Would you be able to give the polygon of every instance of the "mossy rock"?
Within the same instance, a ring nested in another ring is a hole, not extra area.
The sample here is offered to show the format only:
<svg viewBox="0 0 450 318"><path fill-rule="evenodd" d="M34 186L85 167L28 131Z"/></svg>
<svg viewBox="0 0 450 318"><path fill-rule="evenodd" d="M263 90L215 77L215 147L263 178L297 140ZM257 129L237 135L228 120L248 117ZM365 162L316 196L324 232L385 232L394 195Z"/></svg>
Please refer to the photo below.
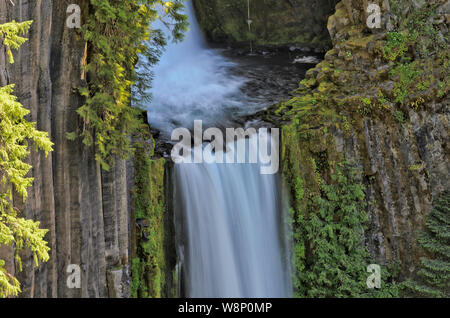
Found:
<svg viewBox="0 0 450 318"><path fill-rule="evenodd" d="M197 18L210 41L218 43L225 43L235 46L248 46L251 39L257 46L282 46L299 45L314 48L329 48L331 43L326 24L328 17L333 11L336 0L300 0L295 2L286 0L250 0L250 17L252 21L250 31L247 23L248 15L247 1L243 0L194 0Z"/></svg>

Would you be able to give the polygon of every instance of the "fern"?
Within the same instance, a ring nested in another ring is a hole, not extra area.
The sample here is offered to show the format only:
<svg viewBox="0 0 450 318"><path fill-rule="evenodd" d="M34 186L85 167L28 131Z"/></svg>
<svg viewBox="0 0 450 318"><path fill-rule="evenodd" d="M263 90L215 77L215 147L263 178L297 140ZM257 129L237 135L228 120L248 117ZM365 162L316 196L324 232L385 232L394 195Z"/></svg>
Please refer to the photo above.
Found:
<svg viewBox="0 0 450 318"><path fill-rule="evenodd" d="M371 263L369 254L363 242L363 238L365 227L368 217L365 211L365 201L364 186L357 181L355 176L356 172L347 161L337 165L336 172L332 176L332 181L328 184L320 178L320 185L321 195L317 195L310 199L306 210L299 214L295 223L296 232L295 237L296 242L295 251L297 270L295 282L298 297L392 297L397 295L396 286L387 282L389 275L385 268L382 276L384 280L382 290L369 290L366 284L367 275L366 268Z"/></svg>

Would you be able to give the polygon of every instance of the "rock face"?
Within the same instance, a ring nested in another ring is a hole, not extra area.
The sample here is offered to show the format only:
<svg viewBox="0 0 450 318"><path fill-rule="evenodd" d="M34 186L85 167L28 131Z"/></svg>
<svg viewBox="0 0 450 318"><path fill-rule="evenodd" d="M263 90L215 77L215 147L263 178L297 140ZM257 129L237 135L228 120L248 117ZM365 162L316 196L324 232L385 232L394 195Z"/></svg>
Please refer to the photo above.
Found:
<svg viewBox="0 0 450 318"><path fill-rule="evenodd" d="M325 48L329 46L329 35L326 29L326 21L329 15L333 13L333 8L337 1L333 0L250 0L250 17L252 21L250 31L247 23L248 17L248 11L247 0L231 0L227 1L217 0L193 0L199 22L205 31L209 40L220 43L226 43L236 46L248 45L249 40L253 40L258 46L278 46L297 45L310 48Z"/></svg>
<svg viewBox="0 0 450 318"><path fill-rule="evenodd" d="M42 154L33 153L29 162L33 165L32 175L35 179L25 206L18 198L14 204L21 208L26 217L41 221L41 227L49 229L46 238L51 249L50 260L34 271L32 255L23 255L24 271L16 274L22 283L23 297L108 297L127 296L129 282L128 263L130 223L129 213L131 200L129 193L133 170L130 162L118 161L114 169L109 172L102 171L94 158L94 150L83 146L81 141L67 141L66 132L75 130L80 124L76 110L83 103L76 89L86 81L82 66L86 56L86 45L79 31L65 27L67 2L52 0L22 1L0 0L0 22L34 20L28 40L15 55L16 63L12 66L6 64L4 48L0 47L0 85L16 83L15 93L23 105L31 110L30 119L37 122L38 130L48 131L55 145L54 150L46 159ZM66 269L69 264L79 265L81 269L81 289L69 289L66 284L67 276ZM83 13L87 12L88 1L74 0L69 3L79 4ZM6 250L1 258L12 259Z"/></svg>
<svg viewBox="0 0 450 318"><path fill-rule="evenodd" d="M174 231L172 221L164 211L172 202L164 202L164 174L163 161L149 163L151 183L143 185L157 188L140 211L142 222L136 229L132 193L135 172L132 163L119 160L110 172L102 171L94 158L94 150L87 148L79 141L67 141L66 132L73 131L81 124L75 110L83 104L76 88L86 83L82 65L86 59L86 45L79 31L65 26L67 3L55 0L0 0L0 22L34 20L27 42L16 55L14 67L7 64L4 48L0 47L0 86L15 82L15 93L23 105L31 110L30 119L37 122L37 129L48 131L55 145L54 150L46 159L42 154L32 153L30 160L34 182L25 205L18 197L15 204L26 217L41 221L41 226L50 230L46 238L51 249L50 261L34 270L32 255L23 255L23 272L16 272L10 248L0 247L0 258L7 260L8 270L18 276L22 284L22 297L128 297L131 290L138 295L151 296L176 295L174 273L175 257L164 253L173 248ZM282 135L282 168L285 179L293 190L298 180L302 181L307 195L317 193L316 171L319 162L322 178L328 180L335 164L345 159L354 162L366 187L367 210L370 219L365 238L373 259L380 264L399 262L404 277L415 271L422 253L416 245L416 235L431 207L432 200L449 187L449 133L448 88L442 92L441 84L447 73L443 72L438 57L424 59L439 85L434 81L411 94L401 106L393 102L399 83L391 74L396 64L384 58L381 45L386 42L387 31L402 24L402 17L393 11L406 15L412 8L425 6L424 1L395 1L397 8L390 8L388 0L371 1L379 4L384 13L382 29L369 31L365 25L367 0L346 0L339 3L327 26L334 46L327 54L324 61L308 72L298 95L275 111L270 110L266 115L268 121L285 123ZM252 0L252 34L248 34L246 1L194 0L199 18L210 39L239 45L252 39L261 45L311 45L324 48L327 36L325 21L335 2L326 0ZM440 25L440 34L448 33L448 1L433 1L437 6L437 17L429 23ZM81 289L67 288L67 268L71 263L81 267ZM130 283L130 258L141 272L133 277L134 285ZM73 0L86 14L88 8L88 0ZM152 242L147 224L154 224L157 240ZM302 204L291 195L293 205L300 213ZM409 56L420 56L413 49Z"/></svg>
<svg viewBox="0 0 450 318"><path fill-rule="evenodd" d="M395 12L388 1L373 1L379 4L383 14L381 28L371 30L366 27L365 1L341 1L336 7L336 13L329 20L328 25L334 46L325 56L325 60L309 71L296 96L276 110L267 112L267 119L277 122L292 122L283 127L282 146L283 173L292 190L301 183L305 189L304 200L297 200L294 189L290 198L297 213L303 213L304 202L318 193L317 172L328 182L336 164L344 160L354 163L366 188L367 211L370 219L365 236L366 242L373 259L379 264L396 263L400 265L400 278L408 277L418 269L422 252L416 243L417 234L431 208L432 201L450 187L449 120L448 76L449 70L445 50L434 48L434 55L418 46L407 47L400 52L410 59L402 60L383 48L391 46L394 51L402 49L401 44L389 42L388 30L402 31L402 24L413 23L424 16L430 16L427 22L435 26L436 39L448 33L449 25L443 10L447 1L432 1L412 13L416 3L402 1ZM419 43L425 43L430 34L423 35L418 31ZM415 80L409 81L403 76L411 76Z"/></svg>

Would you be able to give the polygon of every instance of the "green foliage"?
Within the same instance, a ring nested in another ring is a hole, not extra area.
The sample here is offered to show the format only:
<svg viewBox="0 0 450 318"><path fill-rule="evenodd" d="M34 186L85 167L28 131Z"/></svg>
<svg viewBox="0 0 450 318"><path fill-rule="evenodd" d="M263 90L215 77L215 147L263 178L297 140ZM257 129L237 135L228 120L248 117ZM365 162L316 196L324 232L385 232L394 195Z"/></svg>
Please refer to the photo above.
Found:
<svg viewBox="0 0 450 318"><path fill-rule="evenodd" d="M147 288L145 284L144 283L143 285L141 280L143 276L142 272L144 263L138 258L136 257L131 260L131 273L130 294L132 298L137 298L140 290L142 294L147 294L148 292Z"/></svg>
<svg viewBox="0 0 450 318"><path fill-rule="evenodd" d="M410 63L401 63L396 66L391 72L391 76L398 78L395 83L394 91L395 101L402 104L410 94L411 86L416 83L417 79L420 77L421 73L418 67L418 63L414 62Z"/></svg>
<svg viewBox="0 0 450 318"><path fill-rule="evenodd" d="M434 203L434 207L427 219L425 229L419 237L419 243L428 253L429 257L424 257L421 259L422 267L419 271L414 279L410 280L404 284L407 293L412 296L429 297L441 297L450 298L450 193L446 192L441 195L440 199Z"/></svg>
<svg viewBox="0 0 450 318"><path fill-rule="evenodd" d="M361 115L365 116L371 114L372 110L372 102L370 98L364 97L360 97L361 104L359 105L358 106L358 111Z"/></svg>
<svg viewBox="0 0 450 318"><path fill-rule="evenodd" d="M421 57L424 58L439 50L447 50L448 44L448 32L444 37L440 31L439 24L431 23L436 16L436 6L432 4L427 4L426 7L418 9L413 9L407 20L406 29L411 30L411 33L409 37L415 43L416 49Z"/></svg>
<svg viewBox="0 0 450 318"><path fill-rule="evenodd" d="M343 168L335 170L338 176L330 181L331 170L313 172L313 158L325 149L328 154L328 162L331 168L342 159L341 153L336 151L336 146L331 145L323 126L340 128L345 132L351 131L358 138L362 138L360 114L374 116L380 121L392 122L391 118L400 123L406 122L409 107L416 109L421 106L431 113L436 97L445 99L449 89L448 80L449 76L448 33L435 16L436 8L430 4L438 1L422 1L424 6L414 6L407 0L391 1L392 9L400 14L391 18L397 31L388 33L386 41L378 40L378 35L364 42L365 34L359 30L351 32L343 28L339 31L347 32L348 37L327 54L327 59L308 72L294 98L281 104L275 114L292 123L283 128L283 176L289 185L293 219L295 268L294 283L298 297L340 297L381 296L392 297L398 294L398 285L387 283L394 275L385 273L381 276L386 279L381 291L368 290L365 285L366 267L371 262L363 243L364 206L362 198L353 186L359 187L358 182ZM373 80L360 81L367 73L366 63L373 63L381 56L386 66L373 72ZM411 166L408 172L413 174L422 173L428 178L426 168L422 164ZM346 65L342 72L327 71L326 66L331 62L335 65ZM352 57L357 55L364 63L351 63ZM341 239L342 231L353 235ZM311 104L307 98L318 100L317 104ZM442 247L435 247L437 251L447 251ZM442 269L441 265L434 263L435 267ZM396 269L392 266L384 272ZM335 87L328 87L330 81ZM360 215L353 210L361 210ZM392 95L390 87L393 82ZM339 177L341 173L346 179Z"/></svg>
<svg viewBox="0 0 450 318"><path fill-rule="evenodd" d="M398 111L394 111L393 116L393 117L398 123L403 124L405 123L404 113L402 111L396 110Z"/></svg>
<svg viewBox="0 0 450 318"><path fill-rule="evenodd" d="M437 97L440 98L444 97L447 93L449 89L450 84L443 81L439 81L438 86L438 92ZM448 79L447 81L449 81Z"/></svg>
<svg viewBox="0 0 450 318"><path fill-rule="evenodd" d="M383 54L386 59L393 61L395 61L402 57L408 50L408 41L407 36L401 33L395 32L388 32L388 38L386 44L382 47Z"/></svg>
<svg viewBox="0 0 450 318"><path fill-rule="evenodd" d="M79 131L69 133L68 138L72 140L78 136L82 138L84 144L88 146L96 145L96 159L106 171L114 162L114 157L128 158L133 150L129 137L141 127L140 108L130 106L133 101L135 106L139 106L141 101L148 100L147 91L151 76L150 66L157 62L160 52L166 41L160 30L151 29L151 23L160 18L166 26L170 27L175 40L182 39L182 33L187 27L187 17L179 13L183 6L183 0L164 1L160 0L90 0L92 12L87 16L87 21L82 30L89 47L89 61L85 68L88 74L88 86L80 88L80 94L85 97L86 103L76 111L84 122L83 126ZM132 100L132 95L141 97L137 100Z"/></svg>
<svg viewBox="0 0 450 318"><path fill-rule="evenodd" d="M131 297L148 298L146 297L158 298L163 296L162 292L165 282L165 263L163 243L164 237L164 212L165 208L164 201L164 159L156 160L150 159L152 152L147 149L143 144L137 144L136 154L134 160L136 173L135 178L136 216L139 225L137 236L137 257L132 262L132 268Z"/></svg>
<svg viewBox="0 0 450 318"><path fill-rule="evenodd" d="M345 132L349 133L350 131L350 124L347 116L342 115L343 127L345 131Z"/></svg>
<svg viewBox="0 0 450 318"><path fill-rule="evenodd" d="M389 32L385 43L382 48L383 55L388 60L395 62L394 68L390 74L395 83L394 93L395 103L404 104L407 100L412 108L416 109L425 102L427 98L436 96L440 98L444 97L448 91L447 81L449 68L448 63L448 32L441 32L440 23L436 23L436 4L429 2L420 7L410 6L410 10L401 9L407 4L400 4L396 2L391 8L397 17L401 18L398 32ZM438 60L433 56L439 56Z"/></svg>
<svg viewBox="0 0 450 318"><path fill-rule="evenodd" d="M360 99L363 104L367 106L370 106L371 104L371 99L369 98L363 98L363 97Z"/></svg>
<svg viewBox="0 0 450 318"><path fill-rule="evenodd" d="M437 1L424 1L425 3L420 6L411 5L410 1L406 0L397 0L395 1L390 1L391 11L394 15L398 23L398 28L408 30L408 39L422 58L428 56L432 53L447 48L448 40L448 33L444 36L440 31L440 27L441 23L435 23L437 6ZM404 9L408 6L408 10Z"/></svg>
<svg viewBox="0 0 450 318"><path fill-rule="evenodd" d="M14 60L11 48L16 50L29 39L19 36L26 34L31 26L32 21L27 21L19 23L14 21L0 25L0 40L2 40L3 44L6 48L7 53L10 63L13 64Z"/></svg>
<svg viewBox="0 0 450 318"><path fill-rule="evenodd" d="M321 194L308 198L307 208L298 213L294 223L296 228L295 237L296 243L294 251L297 270L295 284L297 296L304 297L371 297L375 296L390 297L397 295L396 287L385 283L381 290L371 290L367 288L366 283L367 276L366 270L371 260L363 242L364 226L368 219L364 209L364 187L355 180L355 171L348 163L344 162L336 167L336 173L331 176L332 182L328 184L323 180L319 180ZM297 200L304 200L303 196ZM297 194L302 193L297 189ZM385 271L384 279L387 276Z"/></svg>
<svg viewBox="0 0 450 318"><path fill-rule="evenodd" d="M42 149L47 155L52 149L52 143L48 138L48 133L36 130L35 123L27 121L24 117L30 113L17 100L13 93L14 84L0 88L0 245L9 245L14 247L16 263L21 271L21 260L18 252L24 249L30 249L33 253L35 265L37 266L40 260L46 262L49 258L47 243L43 240L47 230L39 228L40 223L20 217L20 213L13 207L13 192L17 193L25 201L27 197L27 188L32 187L33 178L26 177L32 167L25 162L30 153L28 141L32 142L35 150ZM16 49L27 40L16 35L27 31L31 25L31 21L23 23L9 23L0 25L0 38L6 46L9 53L11 48ZM16 296L20 291L20 285L16 278L6 272L4 260L0 260L0 297ZM11 56L9 61L13 62Z"/></svg>

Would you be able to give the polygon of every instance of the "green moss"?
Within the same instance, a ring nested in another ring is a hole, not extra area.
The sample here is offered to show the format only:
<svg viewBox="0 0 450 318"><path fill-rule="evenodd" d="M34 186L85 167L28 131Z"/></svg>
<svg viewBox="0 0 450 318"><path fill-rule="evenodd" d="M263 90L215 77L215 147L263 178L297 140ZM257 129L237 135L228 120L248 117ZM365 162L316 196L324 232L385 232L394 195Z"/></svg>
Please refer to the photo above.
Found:
<svg viewBox="0 0 450 318"><path fill-rule="evenodd" d="M319 84L318 91L323 94L327 94L331 93L334 88L335 90L335 85L333 83L329 82L323 82Z"/></svg>
<svg viewBox="0 0 450 318"><path fill-rule="evenodd" d="M312 77L311 78L305 79L300 82L300 85L304 87L302 88L308 88L306 89L313 88L317 85L317 83L316 78Z"/></svg>
<svg viewBox="0 0 450 318"><path fill-rule="evenodd" d="M364 220L352 212L363 209L364 193L360 180L354 178L347 168L338 165L343 161L343 154L337 151L334 136L344 133L344 137L358 138L357 145L365 144L363 128L365 116L379 121L404 123L408 107L415 109L428 107L430 101L445 98L449 88L450 69L449 54L443 45L432 46L425 40L428 53L420 47L421 40L434 32L421 24L413 36L404 29L408 22L404 20L400 29L390 33L384 39L379 35L364 36L362 25L339 29L335 48L326 55L326 59L308 72L292 100L280 104L274 114L290 124L282 128L282 176L290 191L292 225L294 232L294 249L295 267L294 284L298 296L383 296L390 297L398 295L398 286L392 285L377 293L368 293L362 272L370 260L364 247L356 252L342 253L342 268L332 266L334 257L348 242L334 241L335 228L351 228L350 232L361 233ZM382 276L389 279L395 276L395 265L384 268ZM352 225L341 223L339 208L346 210ZM412 165L409 170L413 172L422 169L423 165ZM362 160L367 161L365 150L361 149ZM383 67L373 68L379 61ZM335 278L337 273L344 281ZM416 19L416 12L409 19ZM354 242L361 241L355 235ZM428 5L422 10L431 10ZM330 17L331 23L337 17ZM358 171L357 175L362 175L362 171ZM418 57L417 50L422 52Z"/></svg>
<svg viewBox="0 0 450 318"><path fill-rule="evenodd" d="M374 41L375 36L373 35L369 35L371 36L358 37L351 38L347 41L345 42L344 47L351 51L356 50L366 50L368 44ZM358 36L359 36L361 31L359 29L357 32Z"/></svg>
<svg viewBox="0 0 450 318"><path fill-rule="evenodd" d="M135 165L135 200L137 231L136 232L136 253L137 257L132 260L132 272L131 297L137 297L144 298L148 297L157 298L164 296L162 290L165 284L165 274L164 235L164 216L165 210L164 187L164 159L151 159L152 151L148 151L143 143L136 144L136 152L134 161Z"/></svg>
<svg viewBox="0 0 450 318"><path fill-rule="evenodd" d="M417 171L423 168L424 167L423 164L417 164L409 166L409 170L413 172L413 171Z"/></svg>

